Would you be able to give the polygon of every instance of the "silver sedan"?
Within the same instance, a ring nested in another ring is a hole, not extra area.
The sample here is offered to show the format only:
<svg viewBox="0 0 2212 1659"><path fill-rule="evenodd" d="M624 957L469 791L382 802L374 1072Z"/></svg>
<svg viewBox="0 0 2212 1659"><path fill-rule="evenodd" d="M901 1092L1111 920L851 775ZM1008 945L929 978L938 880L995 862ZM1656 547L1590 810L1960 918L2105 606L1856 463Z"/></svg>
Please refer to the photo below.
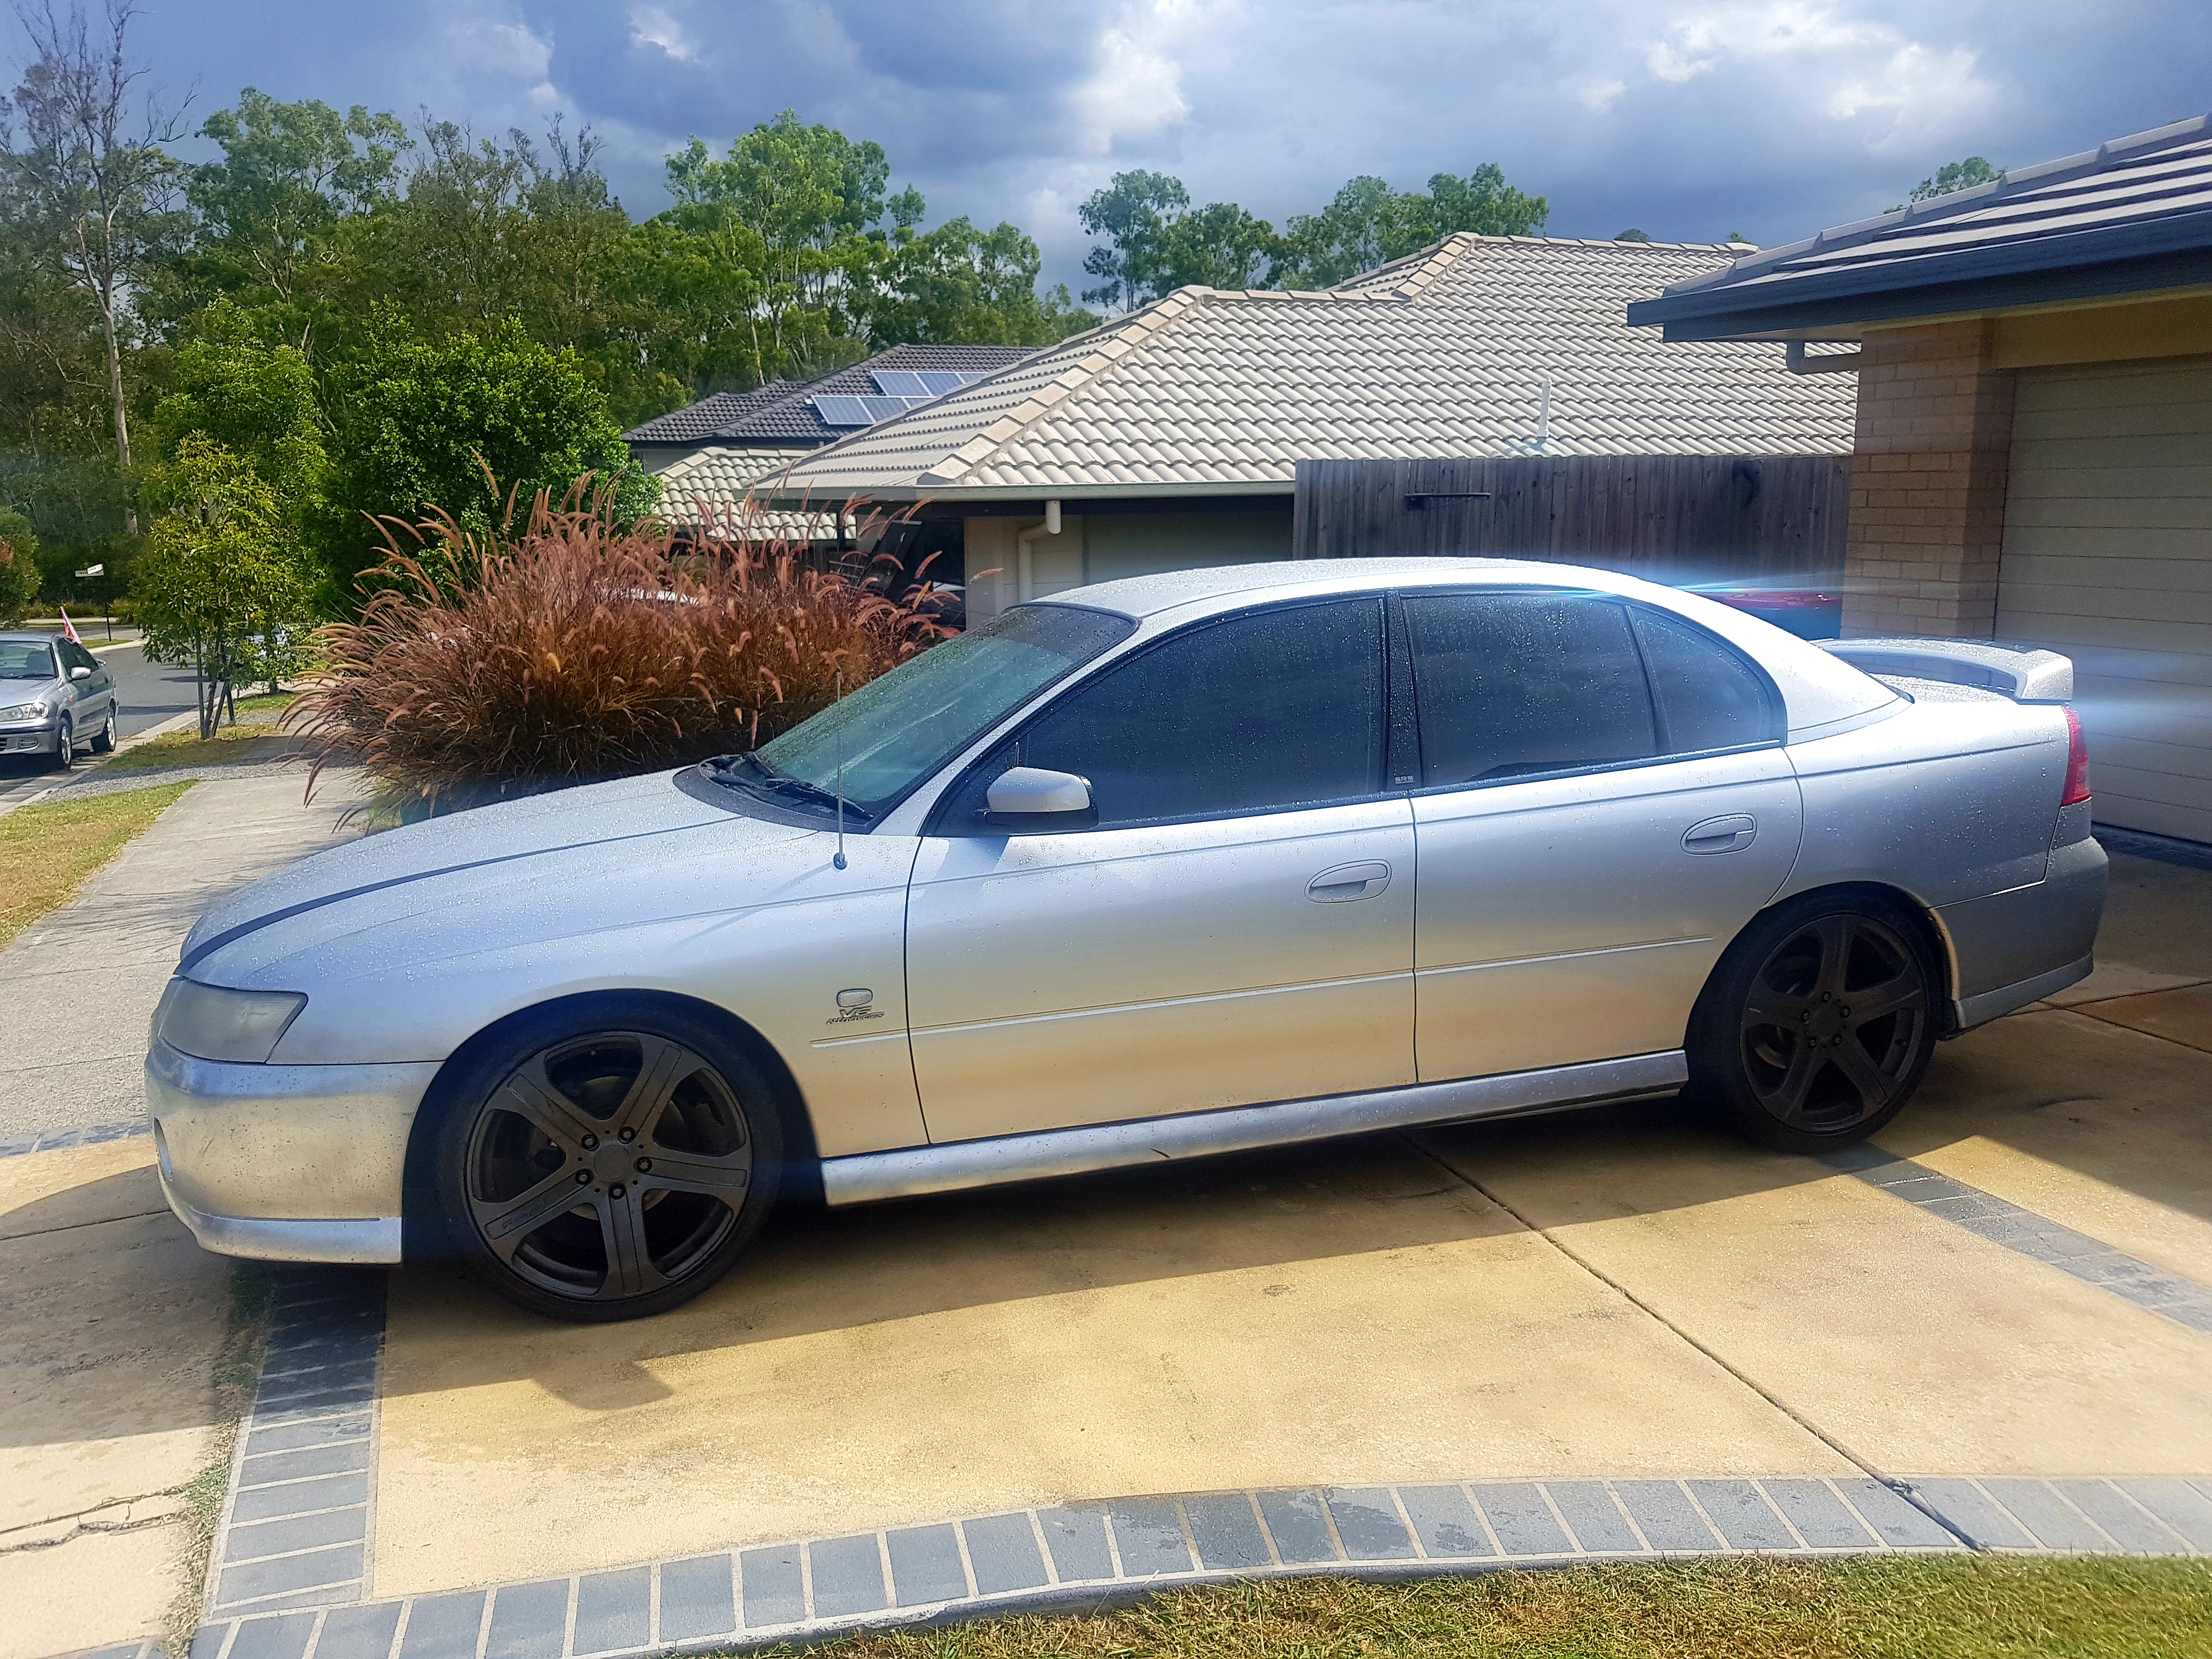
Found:
<svg viewBox="0 0 2212 1659"><path fill-rule="evenodd" d="M1027 604L930 651L754 753L441 818L320 854L230 899L194 928L157 1017L146 1076L168 1199L207 1248L243 1255L363 1263L452 1254L519 1304L560 1317L607 1320L667 1309L725 1273L785 1193L848 1204L1390 1128L1673 1096L1687 1089L1765 1145L1817 1153L1869 1135L1907 1104L1939 1042L2085 976L2106 888L2066 659L1965 641L1808 641L1704 599L1595 570L1503 561L1416 558L1243 567L1119 580Z"/></svg>
<svg viewBox="0 0 2212 1659"><path fill-rule="evenodd" d="M0 754L55 755L65 769L73 763L79 744L102 755L114 750L118 708L112 678L97 656L64 635L46 632L0 632Z"/></svg>

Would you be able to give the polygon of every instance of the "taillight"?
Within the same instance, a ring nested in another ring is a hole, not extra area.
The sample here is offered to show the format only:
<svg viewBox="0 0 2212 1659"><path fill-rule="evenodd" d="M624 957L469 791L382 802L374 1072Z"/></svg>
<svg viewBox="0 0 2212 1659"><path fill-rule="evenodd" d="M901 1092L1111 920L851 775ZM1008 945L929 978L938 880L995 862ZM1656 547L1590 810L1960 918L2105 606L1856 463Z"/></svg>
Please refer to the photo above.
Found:
<svg viewBox="0 0 2212 1659"><path fill-rule="evenodd" d="M2091 799L2087 750L2082 723L2075 711L2069 706L2063 709L2069 729L2069 746L2067 773L2062 805L2069 806Z"/></svg>

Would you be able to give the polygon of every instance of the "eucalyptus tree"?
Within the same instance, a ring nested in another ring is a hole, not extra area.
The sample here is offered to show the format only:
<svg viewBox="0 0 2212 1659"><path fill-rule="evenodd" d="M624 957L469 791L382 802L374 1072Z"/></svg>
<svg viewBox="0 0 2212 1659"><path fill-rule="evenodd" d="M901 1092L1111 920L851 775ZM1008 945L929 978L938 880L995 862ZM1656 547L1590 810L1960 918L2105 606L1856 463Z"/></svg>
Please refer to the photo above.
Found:
<svg viewBox="0 0 2212 1659"><path fill-rule="evenodd" d="M163 111L130 58L127 34L136 10L131 0L106 0L96 26L80 0L62 13L48 0L37 6L16 0L15 13L32 45L33 58L11 97L0 102L0 178L8 217L42 262L93 302L104 344L107 396L118 465L131 465L131 425L124 368L134 289L155 263L183 237L187 219L175 201L179 169L164 149L182 130L179 115Z"/></svg>

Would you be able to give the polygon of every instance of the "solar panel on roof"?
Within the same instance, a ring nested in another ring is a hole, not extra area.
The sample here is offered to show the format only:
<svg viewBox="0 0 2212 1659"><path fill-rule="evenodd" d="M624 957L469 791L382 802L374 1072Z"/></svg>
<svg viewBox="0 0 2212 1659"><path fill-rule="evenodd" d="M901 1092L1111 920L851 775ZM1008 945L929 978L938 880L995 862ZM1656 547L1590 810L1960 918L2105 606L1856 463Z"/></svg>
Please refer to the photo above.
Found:
<svg viewBox="0 0 2212 1659"><path fill-rule="evenodd" d="M870 399L851 395L831 395L814 398L811 401L822 422L831 427L865 427L882 417L867 408Z"/></svg>
<svg viewBox="0 0 2212 1659"><path fill-rule="evenodd" d="M871 372L870 377L879 392L890 396L923 398L933 395L932 389L926 383L927 376L914 371L896 370L877 370Z"/></svg>
<svg viewBox="0 0 2212 1659"><path fill-rule="evenodd" d="M922 371L915 375L927 393L933 396L942 395L957 390L982 378L979 375L951 371Z"/></svg>
<svg viewBox="0 0 2212 1659"><path fill-rule="evenodd" d="M860 400L869 411L871 421L885 420L903 413L914 402L923 401L898 396L863 396Z"/></svg>

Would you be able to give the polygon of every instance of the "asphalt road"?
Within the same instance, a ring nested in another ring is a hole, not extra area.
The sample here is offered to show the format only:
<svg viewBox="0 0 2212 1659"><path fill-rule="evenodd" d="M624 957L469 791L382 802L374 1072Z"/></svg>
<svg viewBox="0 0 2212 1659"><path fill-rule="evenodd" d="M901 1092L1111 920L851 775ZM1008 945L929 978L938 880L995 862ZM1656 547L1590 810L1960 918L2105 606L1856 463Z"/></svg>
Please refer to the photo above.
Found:
<svg viewBox="0 0 2212 1659"><path fill-rule="evenodd" d="M120 698L119 734L126 738L196 708L194 681L191 672L147 662L140 647L134 644L97 652L116 681ZM45 788L63 776L51 757L0 757L0 802L19 799ZM104 643L98 633L87 633L87 643L95 648Z"/></svg>

